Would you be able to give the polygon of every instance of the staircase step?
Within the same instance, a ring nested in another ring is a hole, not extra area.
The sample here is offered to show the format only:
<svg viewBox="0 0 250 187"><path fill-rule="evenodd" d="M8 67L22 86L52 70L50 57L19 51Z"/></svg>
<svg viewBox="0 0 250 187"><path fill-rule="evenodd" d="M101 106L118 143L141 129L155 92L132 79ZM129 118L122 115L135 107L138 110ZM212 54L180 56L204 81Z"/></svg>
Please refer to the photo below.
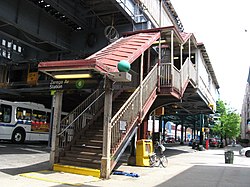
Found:
<svg viewBox="0 0 250 187"><path fill-rule="evenodd" d="M89 130L99 132L103 132L103 121L101 126L93 125L89 128Z"/></svg>
<svg viewBox="0 0 250 187"><path fill-rule="evenodd" d="M60 159L61 160L68 161L77 162L86 163L84 162L91 163L99 164L101 163L101 159L100 157L94 158L96 157L91 157L87 158L83 157L69 157L65 156Z"/></svg>
<svg viewBox="0 0 250 187"><path fill-rule="evenodd" d="M98 177L99 179L100 175L100 169L92 169L88 168L78 167L67 165L58 164L54 164L53 166L53 170L56 171L64 172L68 173L72 173L77 174L84 175Z"/></svg>
<svg viewBox="0 0 250 187"><path fill-rule="evenodd" d="M86 152L101 153L102 153L102 147L90 146L79 146L73 145L71 148L72 151Z"/></svg>
<svg viewBox="0 0 250 187"><path fill-rule="evenodd" d="M65 155L68 154L72 154L84 156L86 155L87 157L90 156L102 156L102 152L96 152L82 151L78 151L68 150L70 151L65 151Z"/></svg>
<svg viewBox="0 0 250 187"><path fill-rule="evenodd" d="M101 149L102 147L102 145L101 144L95 145L86 145L88 144L76 145L76 144L71 147L84 148L97 149Z"/></svg>
<svg viewBox="0 0 250 187"><path fill-rule="evenodd" d="M65 157L80 158L82 158L91 159L89 158L101 160L102 154L103 153L99 153L83 152L67 151L66 150L64 158Z"/></svg>
<svg viewBox="0 0 250 187"><path fill-rule="evenodd" d="M88 129L91 131L103 132L103 125L100 126L93 125ZM101 123L103 124L103 122Z"/></svg>
<svg viewBox="0 0 250 187"><path fill-rule="evenodd" d="M87 140L89 141L85 140L77 140L75 144L75 145L80 146L86 146L84 145L91 146L97 146L102 147L103 143L103 141L93 140Z"/></svg>
<svg viewBox="0 0 250 187"><path fill-rule="evenodd" d="M99 135L95 136L87 136L81 135L83 136L80 136L79 140L84 140L91 141L89 140L103 141L103 135L97 136Z"/></svg>
<svg viewBox="0 0 250 187"><path fill-rule="evenodd" d="M103 120L104 119L100 120L95 120L94 124L90 127L99 127L97 128L101 127L102 129Z"/></svg>
<svg viewBox="0 0 250 187"><path fill-rule="evenodd" d="M84 143L82 144L86 143L84 144L89 143L98 143L102 144L103 142L102 138L101 140L88 138L84 138L80 139L80 138L75 142Z"/></svg>
<svg viewBox="0 0 250 187"><path fill-rule="evenodd" d="M71 160L67 158L63 157L61 158L60 159L60 164L72 166L82 167L96 169L100 169L101 164L101 160L95 162L91 162L83 160Z"/></svg>
<svg viewBox="0 0 250 187"><path fill-rule="evenodd" d="M87 136L92 136L90 137L95 136L103 136L103 132L101 131L99 131L89 130L85 132L86 137Z"/></svg>

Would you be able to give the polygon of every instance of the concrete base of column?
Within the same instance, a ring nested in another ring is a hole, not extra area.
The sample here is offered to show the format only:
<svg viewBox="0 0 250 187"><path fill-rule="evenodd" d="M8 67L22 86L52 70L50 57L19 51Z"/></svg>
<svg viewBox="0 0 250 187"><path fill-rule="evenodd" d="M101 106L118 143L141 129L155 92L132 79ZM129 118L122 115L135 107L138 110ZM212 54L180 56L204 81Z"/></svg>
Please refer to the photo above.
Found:
<svg viewBox="0 0 250 187"><path fill-rule="evenodd" d="M102 157L101 162L101 178L105 179L109 179L110 177L110 172L111 174L110 167L110 159L105 157Z"/></svg>

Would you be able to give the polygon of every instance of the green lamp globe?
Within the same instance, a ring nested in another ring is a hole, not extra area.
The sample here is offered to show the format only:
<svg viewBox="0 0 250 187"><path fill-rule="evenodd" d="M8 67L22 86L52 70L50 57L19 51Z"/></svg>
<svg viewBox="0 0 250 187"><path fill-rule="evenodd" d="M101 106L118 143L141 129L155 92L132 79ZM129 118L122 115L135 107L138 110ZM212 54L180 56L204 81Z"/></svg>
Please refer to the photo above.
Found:
<svg viewBox="0 0 250 187"><path fill-rule="evenodd" d="M125 60L120 60L122 61L118 62L117 67L120 73L121 72L128 72L129 71L131 67L129 62Z"/></svg>

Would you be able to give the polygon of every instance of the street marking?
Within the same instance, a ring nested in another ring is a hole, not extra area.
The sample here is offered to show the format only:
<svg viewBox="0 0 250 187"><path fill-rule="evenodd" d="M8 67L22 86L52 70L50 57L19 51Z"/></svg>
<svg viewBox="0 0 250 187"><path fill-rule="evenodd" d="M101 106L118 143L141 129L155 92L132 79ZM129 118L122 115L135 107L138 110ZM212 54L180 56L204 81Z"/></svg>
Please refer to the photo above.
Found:
<svg viewBox="0 0 250 187"><path fill-rule="evenodd" d="M84 183L95 182L101 179L95 177L89 176L85 176L81 175L71 174L60 172L51 171L47 170L42 170L44 171L32 172L19 174L19 176L20 176L33 179L49 182L62 184L76 186L80 186L84 184Z"/></svg>

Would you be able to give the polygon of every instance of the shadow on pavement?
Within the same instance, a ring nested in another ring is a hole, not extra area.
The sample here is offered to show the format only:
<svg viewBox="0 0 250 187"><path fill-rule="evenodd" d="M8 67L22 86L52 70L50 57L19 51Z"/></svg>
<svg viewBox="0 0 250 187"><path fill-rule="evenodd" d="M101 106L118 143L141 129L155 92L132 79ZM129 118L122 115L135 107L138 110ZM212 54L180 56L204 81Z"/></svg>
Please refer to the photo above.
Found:
<svg viewBox="0 0 250 187"><path fill-rule="evenodd" d="M165 156L169 157L172 156L181 154L185 153L189 153L189 151L176 149L168 149L167 147L165 153L164 151Z"/></svg>
<svg viewBox="0 0 250 187"><path fill-rule="evenodd" d="M48 147L46 142L26 142L23 144L14 144L10 142L6 141L0 141L0 155L7 154L35 154L48 153L50 152L50 148Z"/></svg>
<svg viewBox="0 0 250 187"><path fill-rule="evenodd" d="M11 175L17 175L23 173L32 172L44 170L49 170L49 161L45 161L47 162L43 162L32 165L27 166L23 167L15 168L4 169L0 169L0 173L1 172Z"/></svg>

